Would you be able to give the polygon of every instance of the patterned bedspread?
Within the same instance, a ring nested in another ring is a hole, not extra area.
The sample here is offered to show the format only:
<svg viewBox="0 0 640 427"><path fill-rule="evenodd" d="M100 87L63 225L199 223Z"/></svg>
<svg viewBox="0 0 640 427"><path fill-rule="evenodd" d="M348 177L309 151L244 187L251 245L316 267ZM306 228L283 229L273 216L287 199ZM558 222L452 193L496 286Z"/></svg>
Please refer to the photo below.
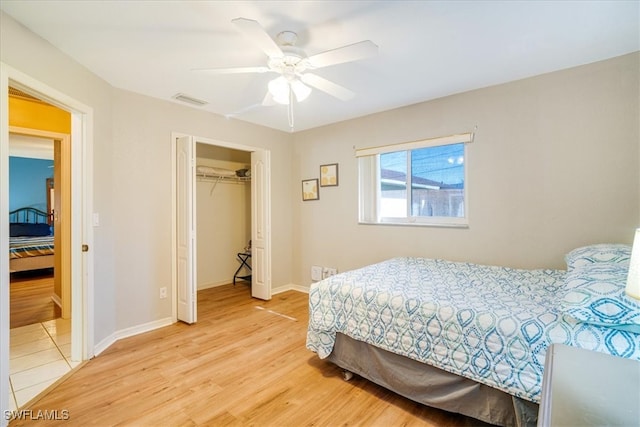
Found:
<svg viewBox="0 0 640 427"><path fill-rule="evenodd" d="M312 285L309 296L309 319L307 347L324 359L331 353L337 332L384 349L471 379L525 399L539 403L545 354L550 343L562 343L640 360L640 339L638 335L618 330L587 325L563 316L559 308L558 290L563 284L565 272L560 270L523 270L419 258L397 258L334 276Z"/></svg>
<svg viewBox="0 0 640 427"><path fill-rule="evenodd" d="M54 254L54 249L53 236L44 236L42 237L10 237L10 259L24 258L28 257L48 255Z"/></svg>

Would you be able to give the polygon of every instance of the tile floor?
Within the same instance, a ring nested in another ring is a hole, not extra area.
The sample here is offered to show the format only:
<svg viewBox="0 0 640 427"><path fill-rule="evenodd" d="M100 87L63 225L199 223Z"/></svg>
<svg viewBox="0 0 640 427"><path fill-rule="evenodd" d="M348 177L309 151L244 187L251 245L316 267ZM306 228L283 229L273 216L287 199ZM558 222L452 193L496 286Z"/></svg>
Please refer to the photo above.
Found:
<svg viewBox="0 0 640 427"><path fill-rule="evenodd" d="M10 383L13 399L9 408L15 411L79 364L70 360L70 344L71 340L70 319L57 319L16 328L10 330Z"/></svg>

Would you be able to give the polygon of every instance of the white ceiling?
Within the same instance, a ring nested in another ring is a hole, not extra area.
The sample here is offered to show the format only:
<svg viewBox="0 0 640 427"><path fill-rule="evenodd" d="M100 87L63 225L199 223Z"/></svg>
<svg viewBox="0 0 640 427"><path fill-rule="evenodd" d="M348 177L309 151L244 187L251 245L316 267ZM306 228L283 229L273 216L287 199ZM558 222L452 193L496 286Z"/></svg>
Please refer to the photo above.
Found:
<svg viewBox="0 0 640 427"><path fill-rule="evenodd" d="M1 9L114 86L153 97L172 101L173 94L182 93L208 102L202 109L222 115L238 113L235 118L289 132L286 106L259 107L273 74L212 75L191 71L196 68L266 65L267 56L232 25L231 20L240 17L258 21L272 37L284 30L298 32L298 45L309 55L364 40L372 40L380 49L376 57L319 69L315 73L355 92L353 100L341 101L315 89L306 101L295 106L295 132L470 90L605 59L640 50L640 1L232 1L46 1L0 0Z"/></svg>

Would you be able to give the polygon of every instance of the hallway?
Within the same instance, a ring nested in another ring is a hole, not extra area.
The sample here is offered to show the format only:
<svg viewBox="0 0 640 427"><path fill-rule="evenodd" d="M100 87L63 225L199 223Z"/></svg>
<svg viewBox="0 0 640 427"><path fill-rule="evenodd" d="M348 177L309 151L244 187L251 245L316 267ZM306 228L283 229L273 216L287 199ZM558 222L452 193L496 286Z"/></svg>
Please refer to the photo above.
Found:
<svg viewBox="0 0 640 427"><path fill-rule="evenodd" d="M47 388L78 365L70 360L71 346L71 337L70 320L56 319L10 329L10 385L13 398L11 402L10 409L16 410Z"/></svg>
<svg viewBox="0 0 640 427"><path fill-rule="evenodd" d="M54 286L53 271L45 269L12 274L10 286L10 386L11 390L10 409L18 409L67 373L78 364L70 362L71 320L60 318L60 308L53 302Z"/></svg>

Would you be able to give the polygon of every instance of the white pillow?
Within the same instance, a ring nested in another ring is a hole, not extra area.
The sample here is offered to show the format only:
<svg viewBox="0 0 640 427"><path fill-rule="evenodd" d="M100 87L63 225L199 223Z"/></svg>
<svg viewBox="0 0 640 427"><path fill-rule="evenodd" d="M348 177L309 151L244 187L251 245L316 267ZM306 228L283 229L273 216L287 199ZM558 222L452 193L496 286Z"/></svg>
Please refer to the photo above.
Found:
<svg viewBox="0 0 640 427"><path fill-rule="evenodd" d="M595 244L575 249L565 255L565 259L568 270L602 263L607 264L618 264L628 268L631 255L631 246L620 244Z"/></svg>
<svg viewBox="0 0 640 427"><path fill-rule="evenodd" d="M620 264L601 263L579 268L575 268L567 273L561 296L561 310L581 322L640 334L640 301L626 295L625 291L628 269Z"/></svg>

